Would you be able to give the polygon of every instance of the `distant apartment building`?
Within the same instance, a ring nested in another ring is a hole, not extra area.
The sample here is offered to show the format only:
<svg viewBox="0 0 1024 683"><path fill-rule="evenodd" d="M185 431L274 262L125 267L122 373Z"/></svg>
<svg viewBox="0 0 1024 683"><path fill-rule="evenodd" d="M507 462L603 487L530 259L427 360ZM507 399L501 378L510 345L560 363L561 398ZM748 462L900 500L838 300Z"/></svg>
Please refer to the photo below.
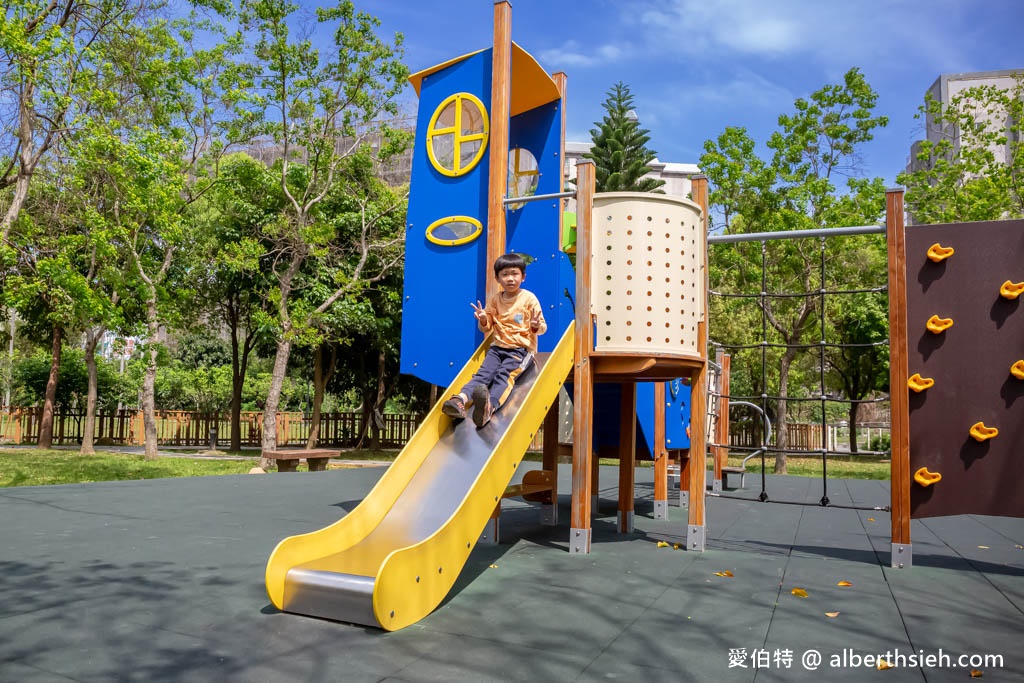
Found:
<svg viewBox="0 0 1024 683"><path fill-rule="evenodd" d="M690 198L693 177L701 175L699 167L692 163L684 163L664 162L654 159L649 165L652 171L644 176L659 179L666 182L661 189L668 195L686 198ZM566 169L566 178L574 181L577 175L576 166L578 161L591 150L592 146L591 142L565 142Z"/></svg>
<svg viewBox="0 0 1024 683"><path fill-rule="evenodd" d="M947 107L957 95L968 89L980 86L993 86L999 89L1009 90L1015 86L1017 78L1024 76L1024 69L1003 70L940 75L926 92L935 100ZM925 122L925 140L936 144L943 139L952 140L954 152L961 146L961 135L954 125L935 121L933 116L928 115ZM920 161L918 157L924 140L913 142L907 166L907 172L913 172L927 167L927 161ZM1009 154L1009 144L992 148L996 158L1006 162ZM989 117L1008 117L1007 113L993 112ZM1001 123L1008 126L1010 122L1006 120Z"/></svg>

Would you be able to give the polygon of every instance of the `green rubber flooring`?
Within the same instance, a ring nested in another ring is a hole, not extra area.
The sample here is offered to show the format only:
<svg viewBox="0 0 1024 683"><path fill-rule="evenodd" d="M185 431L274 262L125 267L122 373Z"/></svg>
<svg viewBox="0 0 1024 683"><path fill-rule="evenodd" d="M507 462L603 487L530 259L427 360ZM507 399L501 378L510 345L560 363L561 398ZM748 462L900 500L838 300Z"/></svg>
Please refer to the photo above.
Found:
<svg viewBox="0 0 1024 683"><path fill-rule="evenodd" d="M1024 520L973 516L916 520L912 524L913 568L890 569L889 515L870 508L889 504L888 482L830 480L827 495L834 507L821 508L822 481L791 477L767 477L767 494L777 504L757 502L761 477L748 476L746 489L707 499L707 552L672 549L686 538L686 517L673 492L667 521L653 519L652 470L637 469L636 532L616 534L616 472L603 467L591 555L568 555L570 467L561 466L560 527L541 527L537 508L520 501L506 501L501 545L476 549L453 591L436 611L415 626L393 633L277 612L269 603L262 583L266 560L279 539L330 524L353 508L380 476L382 468L255 476L237 476L0 489L0 682L217 681L259 682L438 681L963 681L979 670L985 681L1024 681ZM866 657L890 652L896 667L879 671ZM999 656L973 666L960 655Z"/></svg>

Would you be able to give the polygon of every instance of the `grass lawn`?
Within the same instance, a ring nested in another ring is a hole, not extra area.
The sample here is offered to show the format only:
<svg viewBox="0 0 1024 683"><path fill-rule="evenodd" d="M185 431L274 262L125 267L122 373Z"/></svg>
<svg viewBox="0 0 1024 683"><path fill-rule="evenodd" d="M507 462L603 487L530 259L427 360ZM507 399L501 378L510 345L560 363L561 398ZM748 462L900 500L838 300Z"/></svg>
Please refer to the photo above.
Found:
<svg viewBox="0 0 1024 683"><path fill-rule="evenodd" d="M829 479L853 478L858 479L890 480L890 459L876 456L828 456L827 471ZM804 457L789 455L787 459L787 475L821 478L822 474L822 464L820 456ZM748 473L761 473L760 457L749 460L746 467ZM766 473L772 474L774 469L774 456L765 456ZM744 457L731 455L728 459L729 466L740 466ZM709 468L713 467L713 462L709 460Z"/></svg>
<svg viewBox="0 0 1024 683"><path fill-rule="evenodd" d="M73 450L8 449L0 448L0 487L25 486L124 480L131 480L247 473L257 460L224 460L181 458L162 458L148 462L142 455L102 451L92 456L83 456Z"/></svg>
<svg viewBox="0 0 1024 683"><path fill-rule="evenodd" d="M26 486L122 480L130 480L246 473L259 461L255 451L244 452L245 460L219 460L198 455L194 457L165 457L149 462L141 455L102 451L93 456L80 456L77 451L62 449L47 450L0 447L0 487ZM829 478L890 479L889 461L878 457L858 456L831 456L828 463ZM788 456L788 475L821 477L821 458ZM340 459L356 461L393 461L399 451L350 450L341 452ZM753 474L761 472L760 459L752 459L747 466L747 471ZM527 453L524 460L541 461L540 453ZM729 465L740 465L742 456L730 456ZM617 465L617 461L602 458L601 465ZM774 461L771 457L767 460L768 472L772 472ZM638 461L638 466L651 467L650 461ZM564 462L572 461L563 457Z"/></svg>

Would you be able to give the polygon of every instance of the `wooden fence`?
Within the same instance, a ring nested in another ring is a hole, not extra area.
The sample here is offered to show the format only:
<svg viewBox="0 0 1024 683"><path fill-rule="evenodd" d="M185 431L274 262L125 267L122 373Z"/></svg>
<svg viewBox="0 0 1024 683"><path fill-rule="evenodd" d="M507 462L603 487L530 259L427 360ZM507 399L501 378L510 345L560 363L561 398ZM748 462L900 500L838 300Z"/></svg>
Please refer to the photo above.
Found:
<svg viewBox="0 0 1024 683"><path fill-rule="evenodd" d="M212 441L219 447L228 447L230 438L230 421L228 413L202 413L186 411L156 411L158 442L160 446L209 448ZM134 410L98 411L94 436L97 445L139 445L144 443L143 412ZM355 446L362 427L363 415L355 412L321 414L319 446L331 448L350 448ZM40 408L29 408L0 412L0 440L20 444L32 444L38 441ZM379 446L383 448L401 448L410 438L423 416L410 414L384 414L378 426L380 430ZM310 414L283 412L276 415L277 444L281 447L305 446L313 423ZM54 445L72 445L81 443L85 416L83 411L58 410L54 417L53 440ZM259 448L262 442L263 416L262 412L242 412L241 417L241 446Z"/></svg>
<svg viewBox="0 0 1024 683"><path fill-rule="evenodd" d="M818 423L794 423L787 425L788 449L795 451L820 451L822 447L822 425ZM729 440L730 445L744 447L756 447L761 445L762 439L762 425L749 422L741 423L733 422L730 426ZM772 447L777 443L774 433Z"/></svg>

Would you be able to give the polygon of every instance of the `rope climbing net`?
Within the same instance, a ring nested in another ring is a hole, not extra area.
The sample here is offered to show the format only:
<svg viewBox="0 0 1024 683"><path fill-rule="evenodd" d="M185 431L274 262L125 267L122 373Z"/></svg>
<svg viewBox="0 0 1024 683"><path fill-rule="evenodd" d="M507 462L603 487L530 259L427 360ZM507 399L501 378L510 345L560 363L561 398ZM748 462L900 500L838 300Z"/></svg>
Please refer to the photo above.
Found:
<svg viewBox="0 0 1024 683"><path fill-rule="evenodd" d="M743 319L760 323L760 339L732 343L712 340L708 344L730 353L759 353L759 377L750 377L750 386L759 381L759 394L720 394L720 383L709 384L709 407L719 405L719 399L738 404L759 405L762 415L778 414L780 407L785 411L789 404L810 404L815 405L820 435L815 448L796 449L788 447L784 434L781 448L768 443L759 421L755 421L755 434L760 433L762 443L752 446L732 446L713 442L715 431L709 431L709 446L755 453L760 450L761 466L760 501L804 505L809 503L782 500L770 501L767 493L766 458L769 454L815 453L821 458L822 494L818 506L862 508L832 504L828 495L828 457L851 453L836 450L828 437L830 431L829 406L842 405L849 412L852 406L888 402L888 395L856 399L830 394L826 380L832 352L865 351L890 345L888 337L856 342L829 339L829 303L839 303L839 297L887 293L887 283L863 283L850 287L838 281L836 268L830 268L828 241L845 236L885 233L884 224L841 228L708 236L709 245L749 242L760 242L760 289L756 291L721 291L709 286L709 299L730 300L736 306L749 302L757 307L754 314L747 313ZM802 280L807 286L805 291L769 291L769 245L778 240L818 240L816 267L809 262L815 255L812 249L803 248L801 253L807 276ZM805 397L786 390L769 392L769 356L787 356L791 364L799 358L811 356L818 386ZM788 302L800 310L803 322L788 338L779 332L779 321L775 315L775 302Z"/></svg>

